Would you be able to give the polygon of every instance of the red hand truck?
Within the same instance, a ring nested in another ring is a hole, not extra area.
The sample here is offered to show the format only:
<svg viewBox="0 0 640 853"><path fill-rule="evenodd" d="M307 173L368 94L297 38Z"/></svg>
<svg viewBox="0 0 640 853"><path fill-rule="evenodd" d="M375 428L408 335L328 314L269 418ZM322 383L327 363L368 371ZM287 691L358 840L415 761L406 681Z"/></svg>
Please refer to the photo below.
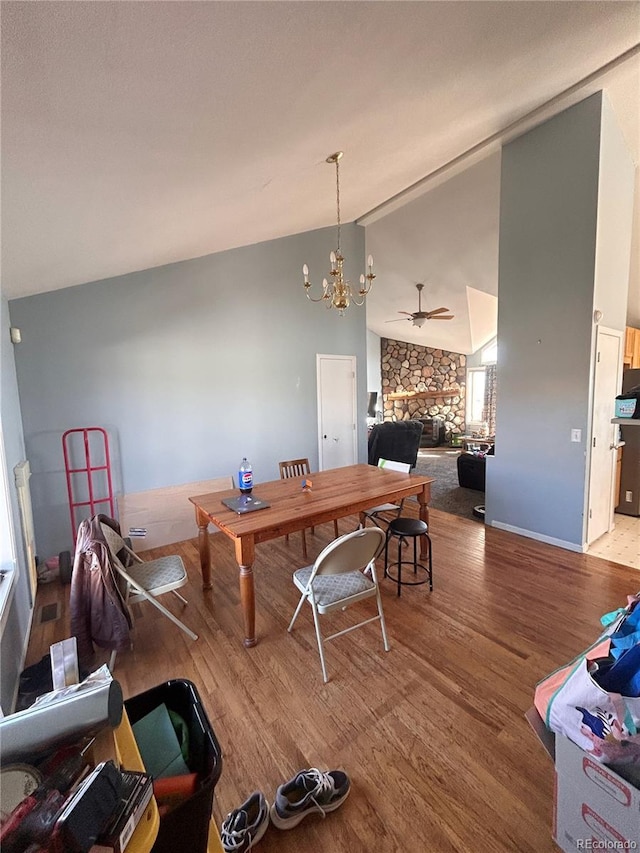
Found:
<svg viewBox="0 0 640 853"><path fill-rule="evenodd" d="M85 510L82 519L95 515L97 511L103 511L111 517L115 518L108 436L105 430L99 427L88 427L67 430L63 434L62 438L73 541L75 543L77 535L76 509L81 507Z"/></svg>

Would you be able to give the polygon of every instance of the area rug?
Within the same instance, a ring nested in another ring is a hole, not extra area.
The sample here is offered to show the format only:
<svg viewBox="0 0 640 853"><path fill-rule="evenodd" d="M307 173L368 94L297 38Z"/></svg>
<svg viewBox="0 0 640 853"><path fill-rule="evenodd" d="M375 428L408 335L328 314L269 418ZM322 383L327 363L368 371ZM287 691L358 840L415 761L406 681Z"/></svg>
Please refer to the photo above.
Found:
<svg viewBox="0 0 640 853"><path fill-rule="evenodd" d="M482 520L473 515L473 507L484 504L485 498L485 492L460 487L458 483L457 461L460 451L448 448L422 448L419 452L415 472L435 477L435 481L432 485L431 490L432 497L429 506L441 511L482 522Z"/></svg>

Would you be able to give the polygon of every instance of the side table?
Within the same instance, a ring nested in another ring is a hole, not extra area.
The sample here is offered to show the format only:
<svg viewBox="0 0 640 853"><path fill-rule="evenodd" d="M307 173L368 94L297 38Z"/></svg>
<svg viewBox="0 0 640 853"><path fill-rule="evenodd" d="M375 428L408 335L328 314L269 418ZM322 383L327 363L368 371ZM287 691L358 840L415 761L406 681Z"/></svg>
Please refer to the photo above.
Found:
<svg viewBox="0 0 640 853"><path fill-rule="evenodd" d="M495 437L486 437L464 436L462 438L462 447L464 451L475 450L486 450L495 444Z"/></svg>

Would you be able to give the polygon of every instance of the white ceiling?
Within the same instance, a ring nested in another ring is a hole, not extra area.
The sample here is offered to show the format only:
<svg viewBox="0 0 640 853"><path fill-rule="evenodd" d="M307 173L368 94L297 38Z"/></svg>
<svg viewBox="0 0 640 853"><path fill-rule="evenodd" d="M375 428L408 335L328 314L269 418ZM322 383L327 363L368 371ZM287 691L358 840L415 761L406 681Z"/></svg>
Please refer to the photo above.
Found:
<svg viewBox="0 0 640 853"><path fill-rule="evenodd" d="M504 130L640 43L640 2L290 2L15 2L2 1L2 288L8 298L52 290L333 224L335 219L334 179L324 158L337 149L346 152L341 165L342 219L355 220L489 138L500 139ZM612 86L613 104L636 163L640 160L639 97L639 54L603 79ZM391 258L378 257L376 291L388 294L384 311L413 310L420 270L406 270L406 280L393 282ZM602 86L600 77L549 107L550 113ZM390 280L385 292L384 269Z"/></svg>

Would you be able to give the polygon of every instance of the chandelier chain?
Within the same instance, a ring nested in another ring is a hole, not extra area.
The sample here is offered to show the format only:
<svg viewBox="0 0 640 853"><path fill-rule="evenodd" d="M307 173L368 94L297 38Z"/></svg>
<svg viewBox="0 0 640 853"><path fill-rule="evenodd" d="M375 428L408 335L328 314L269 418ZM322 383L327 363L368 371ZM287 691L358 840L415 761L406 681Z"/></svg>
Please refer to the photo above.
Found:
<svg viewBox="0 0 640 853"><path fill-rule="evenodd" d="M340 243L341 229L340 206L340 194L339 171L339 159L336 159L336 188L337 210L337 246L338 254L340 254Z"/></svg>

